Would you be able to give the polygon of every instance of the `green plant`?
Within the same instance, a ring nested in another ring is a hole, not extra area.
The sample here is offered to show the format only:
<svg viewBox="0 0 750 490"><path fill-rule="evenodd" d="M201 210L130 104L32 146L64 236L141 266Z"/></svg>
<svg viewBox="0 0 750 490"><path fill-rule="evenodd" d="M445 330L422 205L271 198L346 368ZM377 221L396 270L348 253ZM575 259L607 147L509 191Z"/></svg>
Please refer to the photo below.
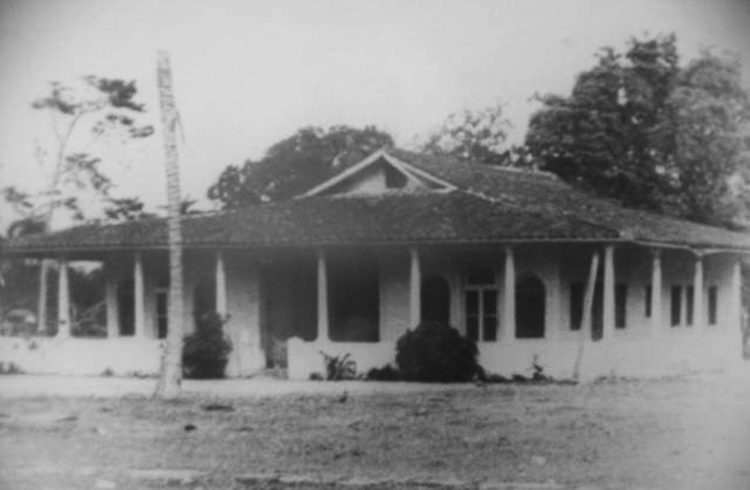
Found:
<svg viewBox="0 0 750 490"><path fill-rule="evenodd" d="M403 379L403 375L396 368L389 364L387 364L382 367L378 368L373 368L368 371L366 375L366 379L376 381L399 381Z"/></svg>
<svg viewBox="0 0 750 490"><path fill-rule="evenodd" d="M477 361L478 350L474 341L464 337L455 329L446 324L437 322L420 323L414 330L409 330L398 339L396 349L396 362L400 371L405 379L415 381L440 382L463 382L472 380L482 371Z"/></svg>
<svg viewBox="0 0 750 490"><path fill-rule="evenodd" d="M329 355L321 351L320 353L324 358L326 369L326 380L347 380L356 379L357 375L356 370L356 362L350 358L349 352L341 356L335 356Z"/></svg>
<svg viewBox="0 0 750 490"><path fill-rule="evenodd" d="M215 312L204 314L198 321L196 331L185 337L182 355L183 359L183 373L186 378L199 379L217 379L225 377L225 370L232 347L231 343L225 336L223 330L224 320Z"/></svg>

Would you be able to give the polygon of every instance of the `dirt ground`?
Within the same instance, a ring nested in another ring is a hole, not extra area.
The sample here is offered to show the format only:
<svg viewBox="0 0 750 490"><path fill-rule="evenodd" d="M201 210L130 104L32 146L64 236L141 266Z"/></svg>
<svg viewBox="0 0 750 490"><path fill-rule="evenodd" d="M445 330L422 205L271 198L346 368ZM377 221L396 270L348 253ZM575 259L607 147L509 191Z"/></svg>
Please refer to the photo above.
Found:
<svg viewBox="0 0 750 490"><path fill-rule="evenodd" d="M314 479L350 481L350 488L428 488L437 486L469 488L666 489L750 489L750 382L716 376L655 381L617 381L578 386L438 386L368 390L368 386L327 383L326 390L271 395L195 393L175 402L152 401L144 393L104 397L9 395L0 389L0 488L16 489L157 488L229 488L304 489L337 487L309 483ZM270 481L275 474L283 481Z"/></svg>

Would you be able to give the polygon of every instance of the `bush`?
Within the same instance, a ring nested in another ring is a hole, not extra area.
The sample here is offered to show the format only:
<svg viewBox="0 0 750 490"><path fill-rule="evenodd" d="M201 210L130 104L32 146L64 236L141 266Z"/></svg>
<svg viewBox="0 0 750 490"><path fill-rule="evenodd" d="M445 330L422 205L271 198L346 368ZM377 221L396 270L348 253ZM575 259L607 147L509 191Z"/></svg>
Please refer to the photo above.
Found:
<svg viewBox="0 0 750 490"><path fill-rule="evenodd" d="M231 342L224 337L223 326L224 322L216 312L204 314L200 319L195 332L185 337L182 356L183 362L183 373L186 378L199 379L218 379L224 377L229 355L232 349Z"/></svg>
<svg viewBox="0 0 750 490"><path fill-rule="evenodd" d="M423 323L413 330L409 330L398 339L396 350L396 362L400 371L405 379L415 381L440 382L463 382L471 380L480 373L481 369L477 362L478 350L474 341L464 337L455 329L446 324L440 323Z"/></svg>
<svg viewBox="0 0 750 490"><path fill-rule="evenodd" d="M403 379L402 375L399 371L389 364L388 364L380 368L372 368L367 372L366 379L376 381L399 381Z"/></svg>
<svg viewBox="0 0 750 490"><path fill-rule="evenodd" d="M338 381L343 380L351 380L357 378L356 367L356 362L350 358L350 354L347 353L342 356L332 356L320 351L321 354L324 358L326 369L326 380Z"/></svg>

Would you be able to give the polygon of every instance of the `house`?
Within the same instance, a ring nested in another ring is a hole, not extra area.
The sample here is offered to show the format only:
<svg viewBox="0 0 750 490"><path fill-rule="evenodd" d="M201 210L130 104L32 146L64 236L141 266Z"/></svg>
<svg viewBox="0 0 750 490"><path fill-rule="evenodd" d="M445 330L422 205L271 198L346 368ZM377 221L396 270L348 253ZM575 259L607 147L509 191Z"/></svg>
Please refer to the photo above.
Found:
<svg viewBox="0 0 750 490"><path fill-rule="evenodd" d="M228 369L231 376L249 376L267 367L286 366L290 379L305 379L324 368L321 352L333 355L350 353L361 372L393 361L398 336L423 321L447 321L478 343L481 364L490 372L505 375L527 372L535 359L549 375L570 378L578 359L583 377L611 374L641 376L723 368L741 359L740 297L740 258L750 250L750 236L622 207L610 201L593 198L547 173L468 164L392 149L379 151L293 199L231 211L183 218L186 320L189 330L200 312L215 310L229 318L225 328L234 346ZM33 349L24 348L20 339L1 339L0 360L15 360L24 370L99 374L106 370L120 374L156 372L167 326L166 308L168 281L167 229L164 219L149 219L121 224L84 226L5 242L3 255L54 258L60 262L57 336L35 340ZM106 275L107 338L79 338L71 335L66 263L79 260L103 262Z"/></svg>

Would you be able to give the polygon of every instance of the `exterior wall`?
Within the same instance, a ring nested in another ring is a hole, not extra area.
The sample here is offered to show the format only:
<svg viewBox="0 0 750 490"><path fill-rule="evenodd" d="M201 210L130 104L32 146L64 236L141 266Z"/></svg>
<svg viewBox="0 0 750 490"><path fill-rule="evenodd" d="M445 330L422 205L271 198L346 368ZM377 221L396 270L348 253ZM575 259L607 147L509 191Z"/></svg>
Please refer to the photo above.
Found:
<svg viewBox="0 0 750 490"><path fill-rule="evenodd" d="M261 294L259 278L259 270L256 264L241 257L229 255L224 258L227 277L227 298L229 318L224 330L231 340L233 347L227 368L227 375L234 377L250 375L265 367L265 354L261 344L260 327L260 316Z"/></svg>
<svg viewBox="0 0 750 490"><path fill-rule="evenodd" d="M48 373L86 375L101 375L105 373L119 375L156 375L159 371L161 354L165 341L157 339L156 310L155 294L165 267L164 256L143 255L145 328L143 337L119 335L113 338L37 338L29 339L0 337L0 363L8 367L11 363L25 373ZM229 376L248 376L265 367L265 360L260 341L260 298L259 275L254 263L245 257L225 256L229 320L224 330L234 345L226 371ZM194 332L193 301L195 286L201 279L212 279L215 272L215 260L211 256L195 257L187 256L185 266L185 308L183 324L186 333ZM109 256L105 274L119 280L133 277L132 254Z"/></svg>
<svg viewBox="0 0 750 490"><path fill-rule="evenodd" d="M715 286L718 292L717 325L686 326L686 302L683 298L682 325L670 327L670 286L693 284L695 256L686 251L666 250L662 251L661 326L654 330L645 309L646 287L651 283L652 253L644 247L618 247L615 251L615 283L628 283L626 329L616 329L610 341L592 341L590 336L570 329L570 282L586 280L593 247L537 246L516 247L515 260L516 278L532 273L544 282L546 294L544 339L518 339L500 322L497 342L478 342L481 363L488 372L504 375L529 374L535 358L547 374L561 378L570 377L577 354L582 347L582 377L588 378L600 375L646 376L725 368L741 359L740 300L735 281L736 254L716 254L704 256L704 322L708 317L708 287ZM106 339L0 338L0 362L12 363L25 372L101 375L105 371L120 375L157 373L163 341L156 340L154 290L159 281L157 257L144 255L146 334L143 338L119 337ZM309 342L293 336L288 343L288 373L292 379L307 379L312 372L324 373L323 352L330 355L351 354L360 372L394 362L396 340L409 326L409 256L405 250L382 254L379 258L380 342L330 342L324 334ZM250 376L266 365L261 335L263 295L259 268L251 256L239 253L224 255L229 319L225 329L234 346L228 368L229 376ZM449 254L425 253L422 258L422 274L442 274L451 286L451 323L464 332L463 279L466 269L475 266L491 267L497 275L498 319L503 320L503 251L472 253L465 251ZM186 332L193 329L192 297L197 281L214 276L215 256L210 253L186 259ZM115 277L132 277L132 255L118 256L106 270Z"/></svg>
<svg viewBox="0 0 750 490"><path fill-rule="evenodd" d="M581 343L581 331L570 330L570 282L586 282L593 247L526 246L515 250L516 279L531 273L543 281L546 293L545 336L541 339L517 339L500 323L497 342L479 341L480 363L488 372L509 376L516 374L531 375L534 359L543 366L545 374L560 378L571 378L575 360L582 345L581 378L588 379L603 375L636 376L656 376L727 368L741 359L741 346L739 305L732 289L732 276L736 256L721 254L704 256L704 316L708 317L708 287L718 287L718 325L700 328L685 325L686 303L683 297L682 326L670 327L670 289L672 284L693 285L695 256L687 251L665 250L662 254L662 293L660 302L662 325L655 332L646 313L646 287L651 284L652 252L644 247L619 247L615 249L615 284L627 283L626 328L616 330L611 341L592 341L589 332ZM351 354L360 373L395 361L395 342L408 326L409 300L409 282L408 259L405 255L380 259L381 341L377 343L358 343L304 342L296 338L289 342L289 377L295 379L307 379L312 372L324 373L321 351L334 355ZM461 257L432 257L423 261L422 273L442 274L451 285L451 316L453 325L465 332L462 295L464 270L473 266L491 267L498 276L498 318L504 309L503 272L504 255L501 251L496 254L477 255L468 261Z"/></svg>
<svg viewBox="0 0 750 490"><path fill-rule="evenodd" d="M27 339L15 337L0 338L0 363L17 367L24 373L43 374L98 375L111 374L120 376L143 375L154 375L158 373L163 341L148 339L140 339L124 337L113 339L74 338L60 339L49 337Z"/></svg>
<svg viewBox="0 0 750 490"><path fill-rule="evenodd" d="M374 194L383 192L387 190L386 183L386 178L384 169L382 165L375 165L364 171L360 172L346 181L343 185L337 187L336 191L343 194L347 193L358 194Z"/></svg>
<svg viewBox="0 0 750 490"><path fill-rule="evenodd" d="M410 307L409 302L409 258L405 253L403 256L399 255L381 257L379 274L380 290L380 341L394 343L410 327L409 322Z"/></svg>

